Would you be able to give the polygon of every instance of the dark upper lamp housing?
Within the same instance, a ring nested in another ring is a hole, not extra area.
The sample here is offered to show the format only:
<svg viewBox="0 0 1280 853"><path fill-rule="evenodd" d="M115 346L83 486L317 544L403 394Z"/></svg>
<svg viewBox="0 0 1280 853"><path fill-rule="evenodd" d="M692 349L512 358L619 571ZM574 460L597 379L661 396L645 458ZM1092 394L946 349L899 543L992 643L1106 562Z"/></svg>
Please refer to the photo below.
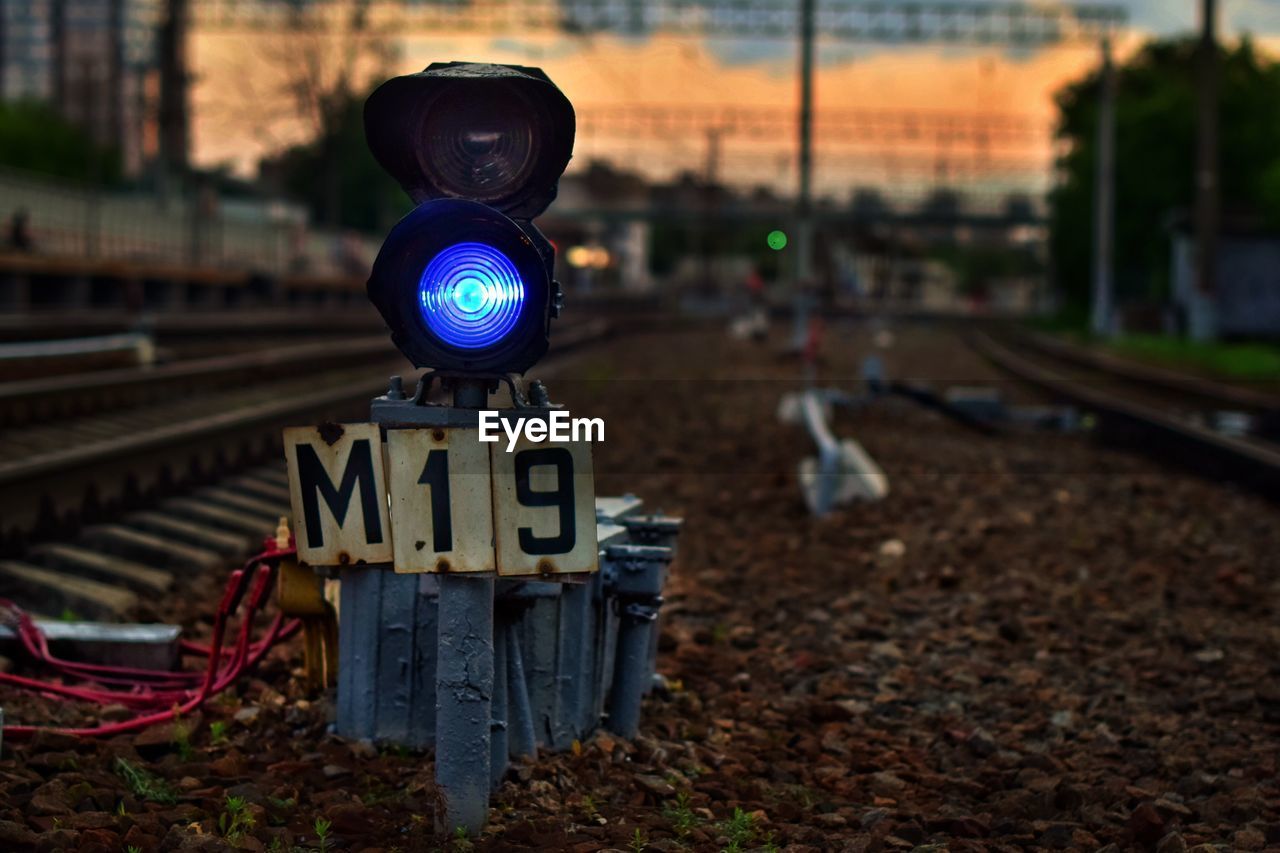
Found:
<svg viewBox="0 0 1280 853"><path fill-rule="evenodd" d="M376 259L368 286L369 296L390 327L394 343L416 366L466 373L522 373L547 351L550 318L558 311L559 287L553 280L554 251L529 220L549 207L572 152L576 121L571 103L539 68L469 63L435 63L420 73L387 80L369 98L363 111L367 141L375 158L419 205L394 227Z"/></svg>

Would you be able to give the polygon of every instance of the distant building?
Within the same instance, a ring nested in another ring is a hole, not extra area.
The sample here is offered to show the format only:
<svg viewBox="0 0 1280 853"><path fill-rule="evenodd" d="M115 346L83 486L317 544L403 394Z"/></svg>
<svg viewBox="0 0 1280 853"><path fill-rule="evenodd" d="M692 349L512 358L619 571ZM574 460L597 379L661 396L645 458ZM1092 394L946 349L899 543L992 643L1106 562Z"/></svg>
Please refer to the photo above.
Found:
<svg viewBox="0 0 1280 853"><path fill-rule="evenodd" d="M157 153L158 139L157 124L160 87L160 30L164 17L164 0L6 0L0 4L0 95L5 101L34 100L52 105L66 118L86 128L97 142L119 149L126 174L136 176Z"/></svg>
<svg viewBox="0 0 1280 853"><path fill-rule="evenodd" d="M1172 272L1173 330L1201 340L1220 338L1280 338L1280 232L1257 224L1227 217L1218 240L1214 290L1210 295L1200 291L1196 278L1195 243L1188 218L1184 217L1172 222Z"/></svg>

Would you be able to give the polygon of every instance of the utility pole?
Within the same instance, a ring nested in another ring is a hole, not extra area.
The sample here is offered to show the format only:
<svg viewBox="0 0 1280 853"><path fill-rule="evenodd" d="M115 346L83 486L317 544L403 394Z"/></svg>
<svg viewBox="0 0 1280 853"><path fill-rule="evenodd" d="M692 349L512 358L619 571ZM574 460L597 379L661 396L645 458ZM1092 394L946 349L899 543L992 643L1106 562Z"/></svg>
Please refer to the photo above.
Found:
<svg viewBox="0 0 1280 853"><path fill-rule="evenodd" d="M167 0L165 20L159 38L160 86L158 119L159 133L159 184L163 196L170 180L185 173L189 151L189 124L187 104L188 77L186 63L186 37L188 18L188 0Z"/></svg>
<svg viewBox="0 0 1280 853"><path fill-rule="evenodd" d="M703 231L701 243L701 258L703 285L708 295L715 291L713 261L715 236L714 232L716 221L721 140L725 129L719 125L706 128L706 140L707 146L703 195Z"/></svg>
<svg viewBox="0 0 1280 853"><path fill-rule="evenodd" d="M1116 78L1109 37L1104 37L1101 44L1102 62L1100 73L1100 93L1097 135L1097 161L1095 175L1095 195L1091 331L1098 336L1108 336L1114 331L1113 316L1113 265L1115 202L1115 120Z"/></svg>
<svg viewBox="0 0 1280 853"><path fill-rule="evenodd" d="M1196 208L1195 213L1197 286L1196 301L1199 305L1200 322L1192 322L1192 334L1196 337L1213 337L1213 323L1211 317L1202 316L1205 309L1211 311L1216 284L1215 280L1220 210L1218 123L1218 48L1216 38L1216 0L1202 0L1202 25L1199 55L1198 139L1196 175Z"/></svg>
<svg viewBox="0 0 1280 853"><path fill-rule="evenodd" d="M799 187L797 207L795 245L796 258L794 268L797 288L806 287L812 274L812 149L814 46L814 24L816 0L801 0L800 15L800 88L799 131Z"/></svg>

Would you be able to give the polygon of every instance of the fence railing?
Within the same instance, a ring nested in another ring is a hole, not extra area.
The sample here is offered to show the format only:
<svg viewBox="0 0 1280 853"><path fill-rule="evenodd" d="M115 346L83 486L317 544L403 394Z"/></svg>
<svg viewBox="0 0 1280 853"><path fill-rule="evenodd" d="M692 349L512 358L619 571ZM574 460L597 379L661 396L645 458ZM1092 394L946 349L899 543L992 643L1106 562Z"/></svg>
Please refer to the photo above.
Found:
<svg viewBox="0 0 1280 853"><path fill-rule="evenodd" d="M25 214L31 252L49 256L166 263L277 274L344 275L366 271L377 249L375 242L353 233L326 231L308 226L303 210L277 201L225 202L213 196L159 198L155 195L104 191L12 169L0 168L0 217L4 221L3 250L12 249L11 231L15 215Z"/></svg>

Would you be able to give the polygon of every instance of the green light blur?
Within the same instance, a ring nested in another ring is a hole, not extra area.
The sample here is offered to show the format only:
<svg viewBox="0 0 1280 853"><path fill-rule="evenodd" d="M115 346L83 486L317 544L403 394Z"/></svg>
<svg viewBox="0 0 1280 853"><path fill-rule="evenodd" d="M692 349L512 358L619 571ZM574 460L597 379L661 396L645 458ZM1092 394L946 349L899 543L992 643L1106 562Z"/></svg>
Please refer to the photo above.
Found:
<svg viewBox="0 0 1280 853"><path fill-rule="evenodd" d="M776 251L781 250L787 245L787 237L784 231L778 230L773 230L767 236L767 242L770 248Z"/></svg>

